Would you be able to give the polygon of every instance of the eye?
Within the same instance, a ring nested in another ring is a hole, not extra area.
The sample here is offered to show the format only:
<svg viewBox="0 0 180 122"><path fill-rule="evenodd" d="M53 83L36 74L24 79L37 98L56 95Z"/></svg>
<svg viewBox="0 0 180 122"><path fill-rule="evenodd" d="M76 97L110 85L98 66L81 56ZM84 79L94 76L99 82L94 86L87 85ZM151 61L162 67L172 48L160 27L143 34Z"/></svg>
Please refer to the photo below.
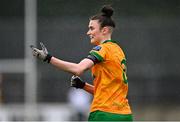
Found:
<svg viewBox="0 0 180 122"><path fill-rule="evenodd" d="M89 28L89 30L93 30L94 29L91 25Z"/></svg>

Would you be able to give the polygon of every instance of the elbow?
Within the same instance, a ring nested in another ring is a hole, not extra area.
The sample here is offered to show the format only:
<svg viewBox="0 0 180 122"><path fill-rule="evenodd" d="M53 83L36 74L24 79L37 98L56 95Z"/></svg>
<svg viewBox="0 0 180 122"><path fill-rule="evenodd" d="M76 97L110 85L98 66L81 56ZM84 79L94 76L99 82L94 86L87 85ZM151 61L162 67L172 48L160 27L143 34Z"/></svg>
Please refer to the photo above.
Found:
<svg viewBox="0 0 180 122"><path fill-rule="evenodd" d="M74 70L73 74L77 76L79 76L83 74L84 72L84 71L81 67L77 67L76 70Z"/></svg>
<svg viewBox="0 0 180 122"><path fill-rule="evenodd" d="M74 72L73 75L78 76L79 76L83 73L79 72Z"/></svg>
<svg viewBox="0 0 180 122"><path fill-rule="evenodd" d="M73 74L78 76L82 75L85 71L89 69L89 67L90 67L88 63L84 61L85 62L81 61L80 63L75 65L73 68Z"/></svg>

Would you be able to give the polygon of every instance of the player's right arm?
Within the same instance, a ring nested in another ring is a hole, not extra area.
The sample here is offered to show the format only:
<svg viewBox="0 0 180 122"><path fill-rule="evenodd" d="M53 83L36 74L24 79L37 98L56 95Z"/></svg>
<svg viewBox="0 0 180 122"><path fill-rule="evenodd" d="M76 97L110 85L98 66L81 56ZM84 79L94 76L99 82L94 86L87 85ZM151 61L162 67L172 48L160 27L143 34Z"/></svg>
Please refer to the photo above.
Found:
<svg viewBox="0 0 180 122"><path fill-rule="evenodd" d="M87 58L83 59L81 62L77 63L73 63L65 61L62 60L50 55L47 50L43 43L41 41L40 44L42 49L35 48L32 44L30 47L32 48L32 52L34 56L41 60L45 62L51 63L51 64L59 69L63 70L64 71L69 72L75 75L79 76L85 71L91 68L94 64L95 63L91 60Z"/></svg>
<svg viewBox="0 0 180 122"><path fill-rule="evenodd" d="M51 64L59 69L63 70L64 71L69 72L75 75L79 76L85 71L91 68L94 64L92 60L86 58L81 61L82 62L77 63L73 63L61 60L55 57L52 57L50 61Z"/></svg>

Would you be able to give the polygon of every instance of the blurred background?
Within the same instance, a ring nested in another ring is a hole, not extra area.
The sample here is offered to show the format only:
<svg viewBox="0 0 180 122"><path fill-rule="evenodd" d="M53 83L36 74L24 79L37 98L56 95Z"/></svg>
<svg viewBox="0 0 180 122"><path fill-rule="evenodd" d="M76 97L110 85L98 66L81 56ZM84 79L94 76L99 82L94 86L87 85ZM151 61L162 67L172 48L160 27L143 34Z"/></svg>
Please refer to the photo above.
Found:
<svg viewBox="0 0 180 122"><path fill-rule="evenodd" d="M56 121L87 120L89 110L89 106L92 99L91 95L81 90L70 88L70 82L71 74L59 70L48 64L40 62L33 57L29 45L33 44L40 48L39 41L43 42L46 46L51 54L64 60L78 63L82 59L86 56L93 46L90 43L89 37L86 34L88 29L89 17L97 13L103 5L110 4L115 9L114 18L117 25L112 38L118 42L125 52L128 61L129 99L135 120L140 121L149 121L155 120L159 121L166 120L180 120L180 59L179 55L180 49L180 1L178 0L87 0L1 0L0 7L0 102L0 120L7 121L23 120ZM91 83L92 80L90 72L86 72L81 78Z"/></svg>

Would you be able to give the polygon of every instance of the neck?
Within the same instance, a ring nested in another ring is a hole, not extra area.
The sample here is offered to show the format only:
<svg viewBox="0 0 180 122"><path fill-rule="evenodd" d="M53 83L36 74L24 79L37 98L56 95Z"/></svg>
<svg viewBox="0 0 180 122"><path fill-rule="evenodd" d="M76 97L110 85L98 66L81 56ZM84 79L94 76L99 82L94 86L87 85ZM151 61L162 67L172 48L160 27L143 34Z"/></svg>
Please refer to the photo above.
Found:
<svg viewBox="0 0 180 122"><path fill-rule="evenodd" d="M107 40L111 40L111 34L105 34L107 35L103 35L101 39L101 42L99 43L102 43Z"/></svg>
<svg viewBox="0 0 180 122"><path fill-rule="evenodd" d="M111 38L105 38L103 39L102 40L100 43L102 44L104 41L108 40L111 40Z"/></svg>

